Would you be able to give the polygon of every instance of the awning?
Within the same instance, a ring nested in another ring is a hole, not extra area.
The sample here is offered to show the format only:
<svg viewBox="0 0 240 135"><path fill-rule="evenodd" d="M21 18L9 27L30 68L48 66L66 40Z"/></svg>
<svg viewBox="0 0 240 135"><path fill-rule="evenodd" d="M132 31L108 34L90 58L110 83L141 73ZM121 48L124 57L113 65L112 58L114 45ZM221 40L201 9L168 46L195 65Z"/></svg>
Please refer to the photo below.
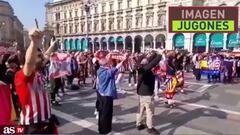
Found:
<svg viewBox="0 0 240 135"><path fill-rule="evenodd" d="M199 47L205 47L206 45L206 35L204 34L198 34L194 36L194 46Z"/></svg>
<svg viewBox="0 0 240 135"><path fill-rule="evenodd" d="M236 47L238 43L237 34L235 33L231 34L230 33L227 37L227 48L232 48Z"/></svg>
<svg viewBox="0 0 240 135"><path fill-rule="evenodd" d="M213 34L210 39L210 48L223 48L223 46L224 42L223 44L224 35L223 34L217 33L218 34Z"/></svg>
<svg viewBox="0 0 240 135"><path fill-rule="evenodd" d="M175 35L174 38L174 46L177 48L183 48L184 46L184 42L185 38L183 34L177 34L179 35Z"/></svg>

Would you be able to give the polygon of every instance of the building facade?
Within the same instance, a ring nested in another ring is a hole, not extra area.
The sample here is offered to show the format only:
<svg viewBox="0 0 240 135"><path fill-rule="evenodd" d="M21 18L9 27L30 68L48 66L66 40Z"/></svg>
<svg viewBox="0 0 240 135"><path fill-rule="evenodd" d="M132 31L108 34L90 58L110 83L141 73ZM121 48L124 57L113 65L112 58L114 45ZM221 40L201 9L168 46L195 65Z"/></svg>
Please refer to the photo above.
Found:
<svg viewBox="0 0 240 135"><path fill-rule="evenodd" d="M185 49L189 50L191 52L208 52L219 51L223 49L227 49L231 50L237 47L239 47L239 34L237 33L228 33L230 34L224 33L218 33L214 34L210 33L184 33L180 34L168 33L167 36L168 39L166 40L167 44L172 45L171 48L174 49L174 48ZM172 2L169 2L168 6L236 6L240 7L240 0L230 0L232 1L226 0L172 0ZM239 25L240 27L240 22Z"/></svg>
<svg viewBox="0 0 240 135"><path fill-rule="evenodd" d="M23 25L18 18L14 15L14 11L10 4L8 2L0 0L0 44L14 45L12 44L15 42L16 42L18 46L16 47L19 49L23 48L24 44L23 39Z"/></svg>
<svg viewBox="0 0 240 135"><path fill-rule="evenodd" d="M101 49L105 50L126 49L135 52L141 52L149 48L165 48L169 50L176 49L186 49L190 51L201 52L210 51L212 46L216 49L231 49L237 44L235 39L237 39L238 35L237 33L229 34L216 34L204 33L180 34L168 33L168 7L171 6L238 6L239 0L232 0L231 2L227 2L220 0L95 0L95 2L86 7L84 2L79 0L59 0L46 4L46 25L48 29L53 30L58 39L62 42L62 49L71 50L79 50L84 51L89 49L95 51ZM90 7L88 12L85 11ZM220 42L219 38L223 39Z"/></svg>

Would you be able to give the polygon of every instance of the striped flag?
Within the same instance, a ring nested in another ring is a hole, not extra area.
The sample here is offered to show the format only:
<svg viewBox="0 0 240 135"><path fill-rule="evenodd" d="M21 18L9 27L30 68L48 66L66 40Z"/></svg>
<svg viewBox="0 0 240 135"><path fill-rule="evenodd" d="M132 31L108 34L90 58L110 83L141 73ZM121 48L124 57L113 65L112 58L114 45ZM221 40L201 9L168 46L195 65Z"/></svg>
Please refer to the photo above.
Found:
<svg viewBox="0 0 240 135"><path fill-rule="evenodd" d="M52 56L51 55L50 61L49 74L49 78L52 79L62 77L67 75L71 75L72 74L71 69L71 58L66 54L62 53L58 53L56 54Z"/></svg>

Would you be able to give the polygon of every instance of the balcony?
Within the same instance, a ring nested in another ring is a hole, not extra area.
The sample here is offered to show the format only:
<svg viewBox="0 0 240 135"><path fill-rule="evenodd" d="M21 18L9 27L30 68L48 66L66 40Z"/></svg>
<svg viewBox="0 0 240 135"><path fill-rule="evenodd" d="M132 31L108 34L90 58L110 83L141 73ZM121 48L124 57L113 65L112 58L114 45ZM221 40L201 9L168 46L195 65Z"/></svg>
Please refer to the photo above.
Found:
<svg viewBox="0 0 240 135"><path fill-rule="evenodd" d="M117 10L117 14L123 14L123 10L122 9L118 9L120 10Z"/></svg>
<svg viewBox="0 0 240 135"><path fill-rule="evenodd" d="M146 9L153 9L154 8L154 4L148 4L146 7Z"/></svg>
<svg viewBox="0 0 240 135"><path fill-rule="evenodd" d="M93 16L89 15L88 14L88 18L91 18Z"/></svg>
<svg viewBox="0 0 240 135"><path fill-rule="evenodd" d="M92 16L94 16L94 18L100 17L98 16L100 15L96 13Z"/></svg>
<svg viewBox="0 0 240 135"><path fill-rule="evenodd" d="M73 18L70 18L67 20L72 21L73 21Z"/></svg>
<svg viewBox="0 0 240 135"><path fill-rule="evenodd" d="M142 6L138 6L136 9L136 11L142 11L143 6L142 8Z"/></svg>
<svg viewBox="0 0 240 135"><path fill-rule="evenodd" d="M85 16L81 16L80 19L83 20L85 19Z"/></svg>
<svg viewBox="0 0 240 135"><path fill-rule="evenodd" d="M107 14L111 16L112 15L114 15L114 11L111 11Z"/></svg>
<svg viewBox="0 0 240 135"><path fill-rule="evenodd" d="M79 20L79 17L74 17L74 20Z"/></svg>
<svg viewBox="0 0 240 135"><path fill-rule="evenodd" d="M167 3L168 2L160 2L156 5L158 5L158 7L166 7Z"/></svg>
<svg viewBox="0 0 240 135"><path fill-rule="evenodd" d="M132 12L132 8L127 8L126 11L126 13L128 13Z"/></svg>
<svg viewBox="0 0 240 135"><path fill-rule="evenodd" d="M104 13L101 13L101 17L107 16L106 15L105 11Z"/></svg>

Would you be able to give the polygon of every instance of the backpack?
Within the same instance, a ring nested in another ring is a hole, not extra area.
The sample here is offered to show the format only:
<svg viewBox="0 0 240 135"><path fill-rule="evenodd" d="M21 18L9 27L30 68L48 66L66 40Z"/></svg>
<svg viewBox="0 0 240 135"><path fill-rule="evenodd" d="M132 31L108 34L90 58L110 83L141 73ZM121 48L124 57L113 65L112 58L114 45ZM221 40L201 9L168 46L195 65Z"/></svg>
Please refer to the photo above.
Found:
<svg viewBox="0 0 240 135"><path fill-rule="evenodd" d="M71 67L72 75L77 75L78 73L78 63L76 59L72 58L71 63Z"/></svg>

